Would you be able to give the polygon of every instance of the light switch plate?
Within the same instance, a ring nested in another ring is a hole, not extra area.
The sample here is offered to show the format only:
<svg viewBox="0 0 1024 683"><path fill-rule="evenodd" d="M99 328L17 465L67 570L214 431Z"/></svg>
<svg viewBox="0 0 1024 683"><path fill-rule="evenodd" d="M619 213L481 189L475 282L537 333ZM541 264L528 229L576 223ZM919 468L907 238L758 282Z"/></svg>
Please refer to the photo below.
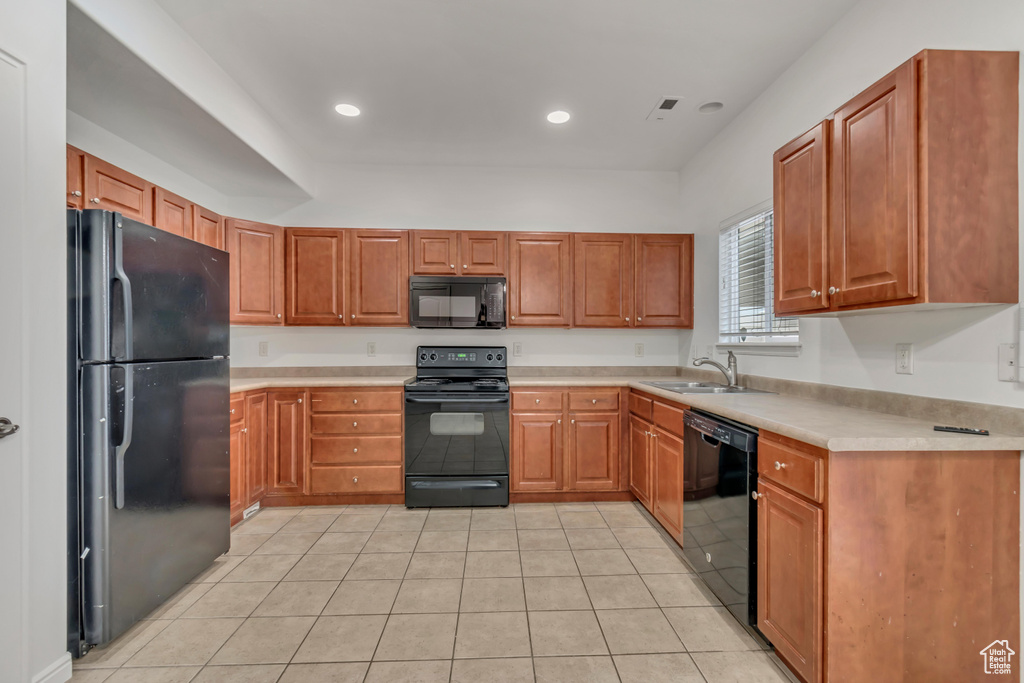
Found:
<svg viewBox="0 0 1024 683"><path fill-rule="evenodd" d="M998 377L999 381L1012 382L1018 381L1018 377L1019 371L1017 365L1018 360L1017 345L1011 343L999 344L998 359Z"/></svg>
<svg viewBox="0 0 1024 683"><path fill-rule="evenodd" d="M913 374L913 344L896 344L896 374Z"/></svg>

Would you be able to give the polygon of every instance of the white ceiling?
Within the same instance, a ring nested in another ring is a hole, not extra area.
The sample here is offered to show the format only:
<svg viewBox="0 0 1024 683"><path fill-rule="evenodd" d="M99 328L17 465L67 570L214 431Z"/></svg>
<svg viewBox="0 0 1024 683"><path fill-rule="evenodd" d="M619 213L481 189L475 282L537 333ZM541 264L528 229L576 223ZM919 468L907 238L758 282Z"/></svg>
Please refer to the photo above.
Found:
<svg viewBox="0 0 1024 683"><path fill-rule="evenodd" d="M851 7L856 0L376 0L156 0L314 160L348 164L419 164L635 170L675 170L718 132ZM675 114L663 122L644 120L662 96L683 96ZM341 117L332 110L339 101L358 105L364 114L356 118ZM545 121L547 112L563 108L574 116L569 123L558 127ZM710 99L725 102L725 109L715 115L698 114L696 107Z"/></svg>

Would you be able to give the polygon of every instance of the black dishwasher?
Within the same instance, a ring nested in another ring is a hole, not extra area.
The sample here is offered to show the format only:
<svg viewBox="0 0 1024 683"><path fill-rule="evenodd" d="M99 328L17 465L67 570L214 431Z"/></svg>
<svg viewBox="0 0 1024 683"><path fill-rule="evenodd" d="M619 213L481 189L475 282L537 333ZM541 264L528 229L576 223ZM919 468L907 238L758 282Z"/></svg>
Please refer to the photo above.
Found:
<svg viewBox="0 0 1024 683"><path fill-rule="evenodd" d="M701 497L684 502L684 534L683 551L694 570L723 603L740 621L759 633L757 625L757 508L754 494L757 490L757 429L715 415L688 410L684 414L684 454L693 464L687 469L699 474Z"/></svg>

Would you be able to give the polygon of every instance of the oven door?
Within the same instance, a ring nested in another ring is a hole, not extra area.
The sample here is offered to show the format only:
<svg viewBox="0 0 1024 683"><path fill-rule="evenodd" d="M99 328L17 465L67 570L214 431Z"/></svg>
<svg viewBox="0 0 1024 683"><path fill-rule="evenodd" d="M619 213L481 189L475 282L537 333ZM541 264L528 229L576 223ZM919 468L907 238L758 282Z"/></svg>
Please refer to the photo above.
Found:
<svg viewBox="0 0 1024 683"><path fill-rule="evenodd" d="M509 394L505 392L484 394L458 395L438 392L429 394L407 393L405 397L405 426L406 476L453 477L503 476L509 475Z"/></svg>
<svg viewBox="0 0 1024 683"><path fill-rule="evenodd" d="M410 325L419 328L501 328L505 327L504 285L496 279L479 278L411 277L410 282Z"/></svg>

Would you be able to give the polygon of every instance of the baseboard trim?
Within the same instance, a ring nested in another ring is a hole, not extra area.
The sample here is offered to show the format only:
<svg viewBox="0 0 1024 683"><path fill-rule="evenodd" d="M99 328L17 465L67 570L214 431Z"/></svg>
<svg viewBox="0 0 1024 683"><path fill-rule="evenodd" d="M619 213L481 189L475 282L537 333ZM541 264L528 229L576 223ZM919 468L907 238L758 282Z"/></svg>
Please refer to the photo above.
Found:
<svg viewBox="0 0 1024 683"><path fill-rule="evenodd" d="M72 660L70 652L65 652L62 656L52 663L47 667L32 677L31 683L64 683L72 678Z"/></svg>

